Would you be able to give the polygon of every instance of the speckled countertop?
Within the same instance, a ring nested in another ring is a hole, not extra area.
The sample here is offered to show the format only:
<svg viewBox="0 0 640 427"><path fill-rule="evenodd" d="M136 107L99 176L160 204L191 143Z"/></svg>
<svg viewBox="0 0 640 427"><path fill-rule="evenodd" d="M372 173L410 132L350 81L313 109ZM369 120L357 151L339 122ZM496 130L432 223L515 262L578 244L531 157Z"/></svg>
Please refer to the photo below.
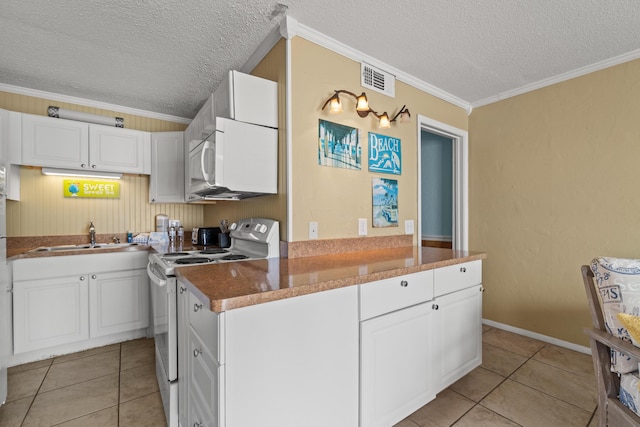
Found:
<svg viewBox="0 0 640 427"><path fill-rule="evenodd" d="M486 258L486 253L477 252L456 251L449 249L408 247L404 247L329 255L294 258L278 258L250 261L192 266L174 269L177 277L205 304L209 305L212 311L219 312L272 301L389 278L417 272Z"/></svg>

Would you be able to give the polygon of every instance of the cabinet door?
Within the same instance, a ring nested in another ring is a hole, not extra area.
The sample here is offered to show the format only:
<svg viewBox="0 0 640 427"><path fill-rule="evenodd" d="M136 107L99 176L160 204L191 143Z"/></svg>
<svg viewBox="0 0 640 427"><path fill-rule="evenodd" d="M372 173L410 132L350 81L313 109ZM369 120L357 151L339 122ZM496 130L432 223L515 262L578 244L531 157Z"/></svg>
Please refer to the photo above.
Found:
<svg viewBox="0 0 640 427"><path fill-rule="evenodd" d="M22 164L47 167L80 168L89 168L88 135L89 124L81 122L33 115L23 114L22 119Z"/></svg>
<svg viewBox="0 0 640 427"><path fill-rule="evenodd" d="M104 273L98 273L90 275L90 334L92 338L123 332L135 330L148 327L149 323L148 307L149 301L148 277L145 269L133 270Z"/></svg>
<svg viewBox="0 0 640 427"><path fill-rule="evenodd" d="M14 354L84 340L89 337L88 314L88 288L86 276L72 276L50 279L19 281L13 283Z"/></svg>
<svg viewBox="0 0 640 427"><path fill-rule="evenodd" d="M5 166L5 185L4 192L7 199L20 201L20 167L19 167L21 155L21 114L16 112L0 109L0 162Z"/></svg>
<svg viewBox="0 0 640 427"><path fill-rule="evenodd" d="M92 124L89 128L89 150L90 168L99 171L146 174L150 174L150 134L146 132Z"/></svg>
<svg viewBox="0 0 640 427"><path fill-rule="evenodd" d="M220 377L224 369L217 361L203 340L195 331L193 327L188 327L189 350L188 369L188 387L189 426L218 426L221 408L221 390L223 382Z"/></svg>
<svg viewBox="0 0 640 427"><path fill-rule="evenodd" d="M482 285L477 285L472 287L437 298L433 302L432 306L436 314L434 318L433 345L438 355L436 359L436 376L438 380L437 392L441 391L462 377L481 364L482 358Z"/></svg>
<svg viewBox="0 0 640 427"><path fill-rule="evenodd" d="M361 322L361 389L360 401L361 427L393 425L412 413L435 397L432 363L433 357L430 336L434 312L431 308L431 302L418 305Z"/></svg>
<svg viewBox="0 0 640 427"><path fill-rule="evenodd" d="M189 320L188 315L189 301L188 292L185 285L178 283L177 290L178 336L178 409L179 425L185 427L190 426L189 421L189 392L188 394L189 387L188 362L190 353L188 336L189 334Z"/></svg>
<svg viewBox="0 0 640 427"><path fill-rule="evenodd" d="M161 132L151 134L151 169L149 199L150 203L184 203L184 151L183 132Z"/></svg>

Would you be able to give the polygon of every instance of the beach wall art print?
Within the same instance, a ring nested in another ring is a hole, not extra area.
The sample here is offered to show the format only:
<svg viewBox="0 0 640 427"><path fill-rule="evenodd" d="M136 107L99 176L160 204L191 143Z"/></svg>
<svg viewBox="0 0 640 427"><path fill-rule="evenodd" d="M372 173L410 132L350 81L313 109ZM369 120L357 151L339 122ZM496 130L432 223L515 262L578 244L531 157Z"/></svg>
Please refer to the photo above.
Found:
<svg viewBox="0 0 640 427"><path fill-rule="evenodd" d="M359 129L344 125L338 124L320 119L319 122L318 145L318 164L331 167L361 170L361 159L362 151L360 133Z"/></svg>

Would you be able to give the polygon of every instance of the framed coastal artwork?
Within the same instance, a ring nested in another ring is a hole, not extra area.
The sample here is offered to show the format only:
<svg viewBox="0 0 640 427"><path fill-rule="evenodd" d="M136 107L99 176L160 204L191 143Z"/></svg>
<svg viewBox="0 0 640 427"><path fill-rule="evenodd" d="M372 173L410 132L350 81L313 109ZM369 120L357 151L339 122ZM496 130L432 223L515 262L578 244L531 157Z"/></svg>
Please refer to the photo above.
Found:
<svg viewBox="0 0 640 427"><path fill-rule="evenodd" d="M361 156L362 152L359 129L319 119L318 147L318 164L331 167L361 170Z"/></svg>
<svg viewBox="0 0 640 427"><path fill-rule="evenodd" d="M401 139L370 132L368 134L368 168L370 172L376 172L400 175L402 170L401 163Z"/></svg>
<svg viewBox="0 0 640 427"><path fill-rule="evenodd" d="M373 219L372 223L373 227L398 227L398 181L394 179L380 178L372 178L372 203Z"/></svg>

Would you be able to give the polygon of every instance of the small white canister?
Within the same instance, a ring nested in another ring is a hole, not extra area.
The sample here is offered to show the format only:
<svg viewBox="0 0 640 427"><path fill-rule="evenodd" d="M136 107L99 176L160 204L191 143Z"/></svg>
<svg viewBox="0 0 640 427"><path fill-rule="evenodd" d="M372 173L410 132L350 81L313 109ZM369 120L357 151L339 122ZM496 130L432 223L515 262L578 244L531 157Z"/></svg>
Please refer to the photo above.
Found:
<svg viewBox="0 0 640 427"><path fill-rule="evenodd" d="M169 228L169 216L165 214L160 214L156 215L156 231L159 232L168 232Z"/></svg>

